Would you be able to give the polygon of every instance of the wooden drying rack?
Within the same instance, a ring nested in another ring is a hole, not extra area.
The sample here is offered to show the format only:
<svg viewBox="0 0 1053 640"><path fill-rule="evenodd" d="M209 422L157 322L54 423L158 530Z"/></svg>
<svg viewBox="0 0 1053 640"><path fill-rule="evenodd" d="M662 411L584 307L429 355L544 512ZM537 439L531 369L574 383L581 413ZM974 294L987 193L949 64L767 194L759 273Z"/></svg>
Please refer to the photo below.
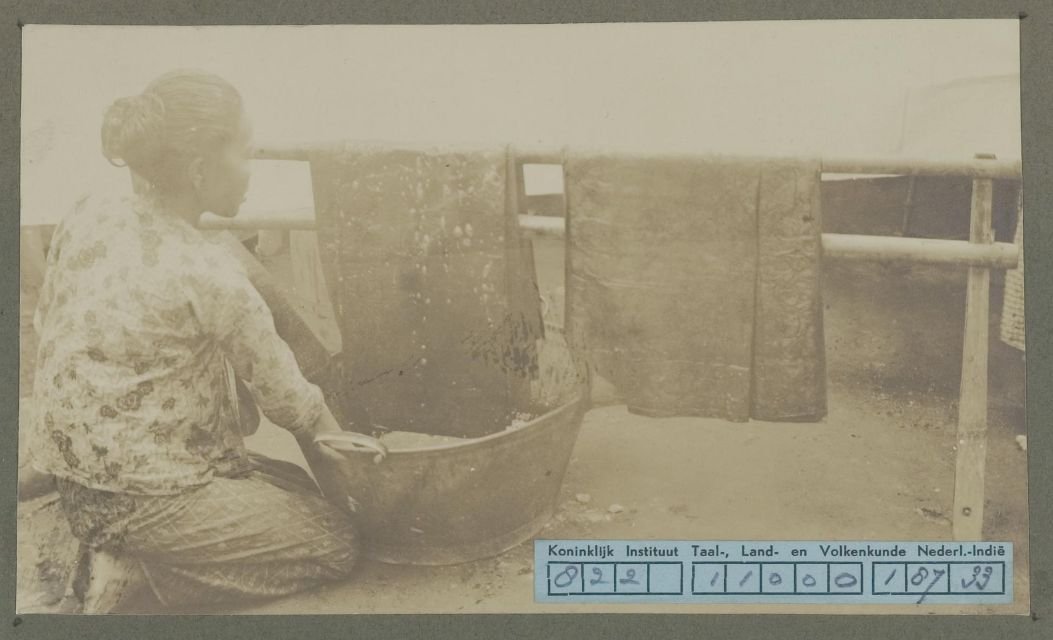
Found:
<svg viewBox="0 0 1053 640"><path fill-rule="evenodd" d="M997 160L990 156L979 155L971 161L940 161L894 158L824 158L820 161L822 173L877 175L972 177L970 240L966 241L822 233L823 259L947 265L968 268L964 339L958 416L953 523L953 537L957 540L982 540L987 434L988 392L989 293L990 269L1013 269L1018 265L1019 249L1015 244L993 242L992 226L993 179L1021 180L1021 161ZM207 214L200 222L203 228L311 232L314 228L314 212L307 208L270 214L225 219ZM317 247L298 234L300 242L294 243L294 276L312 290L324 295L318 274ZM256 159L308 161L315 152L332 146L295 144L257 146ZM530 233L565 236L565 218L519 215L520 226ZM520 171L523 164L563 164L563 150L515 148L515 165Z"/></svg>

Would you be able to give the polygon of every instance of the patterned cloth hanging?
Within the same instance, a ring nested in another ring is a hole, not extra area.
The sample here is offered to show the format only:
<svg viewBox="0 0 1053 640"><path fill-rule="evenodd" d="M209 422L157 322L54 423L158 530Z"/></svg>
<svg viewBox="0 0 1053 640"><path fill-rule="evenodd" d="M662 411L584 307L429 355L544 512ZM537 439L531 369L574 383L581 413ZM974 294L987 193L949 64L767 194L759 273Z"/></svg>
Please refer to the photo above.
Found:
<svg viewBox="0 0 1053 640"><path fill-rule="evenodd" d="M654 157L572 153L565 159L569 226L569 317L571 338L595 366L597 374L616 384L633 413L658 416L680 415L718 417L731 420L814 421L826 415L825 367L820 288L820 229L819 162L814 160L737 159L722 157Z"/></svg>
<svg viewBox="0 0 1053 640"><path fill-rule="evenodd" d="M542 336L539 299L532 262L532 249L519 232L514 204L514 170L508 150L503 147L482 149L420 148L374 143L351 144L312 156L311 163L321 260L342 335L343 351L336 377L341 382L338 397L329 398L349 427L361 432L389 429L471 438L504 429L529 401L531 378L537 374L536 340Z"/></svg>

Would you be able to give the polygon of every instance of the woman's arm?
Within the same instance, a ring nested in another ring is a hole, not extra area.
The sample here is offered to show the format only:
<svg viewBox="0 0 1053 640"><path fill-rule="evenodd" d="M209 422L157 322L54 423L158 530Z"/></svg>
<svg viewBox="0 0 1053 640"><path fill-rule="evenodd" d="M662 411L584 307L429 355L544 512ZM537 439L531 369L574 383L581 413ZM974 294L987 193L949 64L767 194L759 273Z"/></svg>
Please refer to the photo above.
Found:
<svg viewBox="0 0 1053 640"><path fill-rule="evenodd" d="M231 260L221 262L221 268L195 278L190 297L191 305L203 328L227 357L239 377L251 392L263 414L270 420L303 440L323 431L341 430L326 406L320 389L305 379L291 350L276 332L272 315L266 304L237 263Z"/></svg>
<svg viewBox="0 0 1053 640"><path fill-rule="evenodd" d="M232 262L229 271L205 282L199 282L192 297L195 313L206 323L206 328L226 355L237 375L250 390L260 409L270 420L293 434L324 495L335 504L353 513L358 508L348 492L339 468L347 460L337 451L323 444L315 444L314 437L322 433L343 431L326 404L319 388L305 379L291 350L276 332L271 311L239 266Z"/></svg>

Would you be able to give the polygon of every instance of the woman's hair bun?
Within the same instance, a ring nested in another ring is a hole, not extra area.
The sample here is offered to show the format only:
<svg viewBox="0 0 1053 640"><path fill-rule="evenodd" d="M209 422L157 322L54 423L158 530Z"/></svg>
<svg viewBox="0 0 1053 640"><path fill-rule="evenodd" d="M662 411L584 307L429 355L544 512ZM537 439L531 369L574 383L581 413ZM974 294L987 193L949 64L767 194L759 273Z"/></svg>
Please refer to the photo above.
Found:
<svg viewBox="0 0 1053 640"><path fill-rule="evenodd" d="M164 137L165 107L160 97L150 92L118 99L109 106L104 115L101 133L103 155L115 166L127 166L139 171L159 161L163 153L162 144Z"/></svg>
<svg viewBox="0 0 1053 640"><path fill-rule="evenodd" d="M208 72L197 70L176 69L162 75L151 82L141 94L118 99L105 112L101 128L102 153L112 165L128 167L160 192L172 192L186 188L189 177L187 167L196 158L211 154L228 141L235 140L241 132L243 114L241 97L235 88L222 78Z"/></svg>

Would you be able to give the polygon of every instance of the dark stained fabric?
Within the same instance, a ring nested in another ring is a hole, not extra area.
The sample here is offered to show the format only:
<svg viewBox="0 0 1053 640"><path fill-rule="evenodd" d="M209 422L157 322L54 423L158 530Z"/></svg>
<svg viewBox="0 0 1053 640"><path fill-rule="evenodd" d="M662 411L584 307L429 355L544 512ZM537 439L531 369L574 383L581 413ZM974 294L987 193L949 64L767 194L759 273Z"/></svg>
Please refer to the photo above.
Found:
<svg viewBox="0 0 1053 640"><path fill-rule="evenodd" d="M343 350L335 375L341 386L339 397L330 399L358 432L377 427L444 435L478 436L508 427L537 370L535 341L541 333L539 299L530 268L531 246L520 238L507 182L509 157L506 149L408 148L385 144L354 144L313 156L311 166L322 262L342 336Z"/></svg>
<svg viewBox="0 0 1053 640"><path fill-rule="evenodd" d="M818 162L716 157L629 156L570 153L565 163L569 224L568 322L573 343L585 352L599 374L616 384L632 412L656 416L705 416L736 420L818 420L826 414L825 377L819 284L820 226Z"/></svg>
<svg viewBox="0 0 1053 640"><path fill-rule="evenodd" d="M763 165L758 203L758 259L757 304L754 321L751 415L754 419L777 421L814 421L826 416L826 373L821 290L821 216L820 175L818 163L805 161L770 161Z"/></svg>

